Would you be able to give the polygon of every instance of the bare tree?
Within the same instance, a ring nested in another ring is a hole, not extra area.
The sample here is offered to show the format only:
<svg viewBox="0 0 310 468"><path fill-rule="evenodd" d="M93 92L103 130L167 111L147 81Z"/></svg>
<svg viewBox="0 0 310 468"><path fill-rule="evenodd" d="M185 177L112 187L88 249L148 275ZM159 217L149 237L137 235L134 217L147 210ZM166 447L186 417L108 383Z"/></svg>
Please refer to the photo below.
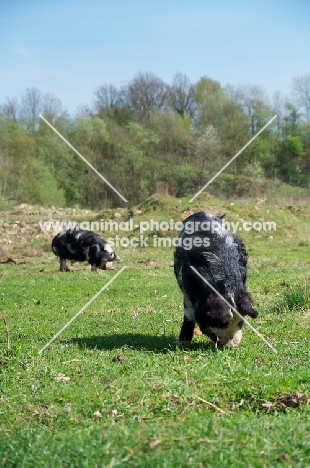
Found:
<svg viewBox="0 0 310 468"><path fill-rule="evenodd" d="M304 112L306 120L309 120L310 116L310 73L305 75L300 75L294 78L292 84L292 93L294 101Z"/></svg>
<svg viewBox="0 0 310 468"><path fill-rule="evenodd" d="M91 118L95 116L94 115L93 110L89 104L80 104L76 112L76 116L79 117L80 117L86 120Z"/></svg>
<svg viewBox="0 0 310 468"><path fill-rule="evenodd" d="M234 89L232 86L227 86L225 89L228 95L229 94L233 101L240 105L243 111L247 114L250 121L251 133L254 135L257 130L258 124L261 124L261 120L262 116L268 107L268 100L265 91L260 87L255 85L251 85L247 84Z"/></svg>
<svg viewBox="0 0 310 468"><path fill-rule="evenodd" d="M10 98L6 97L6 102L0 106L0 110L1 112L5 117L14 121L17 121L18 111L19 106L16 98Z"/></svg>
<svg viewBox="0 0 310 468"><path fill-rule="evenodd" d="M139 73L128 85L122 88L122 95L124 100L124 104L127 104L135 113L138 120L143 121L153 109L160 109L168 106L168 87L161 78L151 73Z"/></svg>
<svg viewBox="0 0 310 468"><path fill-rule="evenodd" d="M102 86L98 87L95 93L96 98L95 105L97 112L119 106L121 103L121 98L120 91L112 84L103 84Z"/></svg>
<svg viewBox="0 0 310 468"><path fill-rule="evenodd" d="M285 115L285 110L286 100L280 91L276 91L272 96L271 105L270 107L272 111L276 116L277 114L276 124L279 132L281 129L282 121Z"/></svg>
<svg viewBox="0 0 310 468"><path fill-rule="evenodd" d="M201 178L200 183L202 183L203 171L207 171L210 175L211 174L219 169L223 166L224 162L222 154L222 147L220 139L215 128L211 125L206 128L197 141L195 155L196 164L197 164L201 172L199 177Z"/></svg>
<svg viewBox="0 0 310 468"><path fill-rule="evenodd" d="M33 132L36 130L40 112L41 112L41 100L42 102L41 92L36 88L27 88L26 93L22 98L22 102L20 112L20 120L22 124L26 127L28 131Z"/></svg>
<svg viewBox="0 0 310 468"><path fill-rule="evenodd" d="M47 93L42 97L41 102L41 111L44 117L51 123L55 123L55 120L64 115L62 104L59 98L50 93Z"/></svg>
<svg viewBox="0 0 310 468"><path fill-rule="evenodd" d="M176 112L182 116L186 114L193 118L195 107L196 86L191 83L188 77L184 74L177 72L173 77L172 83L169 89L169 101L172 110Z"/></svg>

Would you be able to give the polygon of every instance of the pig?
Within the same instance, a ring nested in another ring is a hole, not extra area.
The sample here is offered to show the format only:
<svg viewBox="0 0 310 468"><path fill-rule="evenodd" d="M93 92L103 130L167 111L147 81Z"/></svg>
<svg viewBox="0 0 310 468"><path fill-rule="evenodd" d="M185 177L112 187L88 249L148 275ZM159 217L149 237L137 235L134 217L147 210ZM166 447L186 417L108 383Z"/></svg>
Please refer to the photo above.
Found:
<svg viewBox="0 0 310 468"><path fill-rule="evenodd" d="M192 340L195 327L198 325L202 333L206 335L214 342L217 347L235 347L239 345L242 335L243 317L247 315L255 319L259 315L254 307L254 303L250 293L246 290L248 254L241 240L226 229L223 218L208 212L198 212L188 217L183 223L183 228L179 235L174 255L174 272L179 286L183 292L184 300L184 316L178 343L179 347L188 346ZM214 288L216 292L201 278L196 274L195 269Z"/></svg>
<svg viewBox="0 0 310 468"><path fill-rule="evenodd" d="M54 254L60 258L60 271L70 271L66 263L66 259L73 261L87 261L91 266L91 271L96 271L97 268L105 270L105 269L109 269L110 262L121 261L120 257L116 254L110 245L104 239L94 232L81 229L70 229L60 233L55 237L53 238L51 246Z"/></svg>

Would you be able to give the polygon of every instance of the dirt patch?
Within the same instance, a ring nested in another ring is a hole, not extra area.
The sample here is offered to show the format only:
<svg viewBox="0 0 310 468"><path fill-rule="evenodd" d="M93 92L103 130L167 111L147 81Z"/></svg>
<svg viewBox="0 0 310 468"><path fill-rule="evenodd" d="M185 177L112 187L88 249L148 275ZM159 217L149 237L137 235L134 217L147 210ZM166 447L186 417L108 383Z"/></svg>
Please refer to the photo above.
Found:
<svg viewBox="0 0 310 468"><path fill-rule="evenodd" d="M274 398L270 401L262 401L262 407L267 409L268 412L278 410L282 410L288 407L293 408L298 408L302 405L308 404L308 398L306 394L295 391L291 393L284 393Z"/></svg>

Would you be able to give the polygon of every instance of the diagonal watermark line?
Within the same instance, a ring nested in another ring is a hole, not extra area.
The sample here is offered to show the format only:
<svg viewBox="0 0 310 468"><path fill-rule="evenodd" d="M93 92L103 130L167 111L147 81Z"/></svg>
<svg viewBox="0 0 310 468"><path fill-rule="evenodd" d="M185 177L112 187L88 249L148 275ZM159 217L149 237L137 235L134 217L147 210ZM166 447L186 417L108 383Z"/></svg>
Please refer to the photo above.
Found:
<svg viewBox="0 0 310 468"><path fill-rule="evenodd" d="M253 331L277 354L277 350L259 333L244 316L243 316L217 291L200 273L192 266L189 267L196 273L198 277L204 281L224 302L251 328L252 332Z"/></svg>
<svg viewBox="0 0 310 468"><path fill-rule="evenodd" d="M257 132L255 136L251 138L243 148L225 164L216 175L211 178L208 182L208 183L203 186L195 195L190 201L191 202L195 200L205 189L207 187L232 163L251 143L272 123L277 117L277 115L273 115L275 116L271 119L269 121L259 132Z"/></svg>
<svg viewBox="0 0 310 468"><path fill-rule="evenodd" d="M123 201L128 202L128 200L104 177L98 170L80 153L76 149L71 143L59 133L52 124L45 119L43 115L40 114L39 116L56 134L74 151L91 169L109 186Z"/></svg>
<svg viewBox="0 0 310 468"><path fill-rule="evenodd" d="M86 304L61 328L52 338L44 347L39 350L39 354L40 354L58 337L75 319L93 302L110 284L123 272L126 267L125 265L120 271L118 271L116 275L108 281L104 287L94 295L90 301Z"/></svg>

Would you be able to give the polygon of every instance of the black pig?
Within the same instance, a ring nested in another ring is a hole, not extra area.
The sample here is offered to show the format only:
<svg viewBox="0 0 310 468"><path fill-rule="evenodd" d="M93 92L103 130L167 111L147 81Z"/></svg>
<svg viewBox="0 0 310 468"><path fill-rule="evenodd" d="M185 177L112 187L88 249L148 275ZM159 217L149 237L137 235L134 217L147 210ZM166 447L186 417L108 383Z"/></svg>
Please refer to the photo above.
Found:
<svg viewBox="0 0 310 468"><path fill-rule="evenodd" d="M198 212L188 217L183 223L183 228L179 236L174 256L174 270L177 281L184 295L184 318L179 338L179 346L185 346L191 342L196 324L198 325L202 333L206 335L218 346L235 347L241 342L243 320L233 309L237 310L241 316L248 316L255 318L258 314L254 307L250 294L246 291L247 265L248 255L243 244L237 236L226 230L223 217L219 217L207 212ZM219 294L213 291L195 272L191 267L198 271Z"/></svg>
<svg viewBox="0 0 310 468"><path fill-rule="evenodd" d="M107 262L120 261L120 257L115 253L110 245L100 236L90 231L79 229L70 229L58 234L52 241L52 249L55 255L60 258L60 271L69 271L66 262L67 259L75 261L87 261L91 266L91 270L95 272L97 268L103 269L107 269Z"/></svg>

